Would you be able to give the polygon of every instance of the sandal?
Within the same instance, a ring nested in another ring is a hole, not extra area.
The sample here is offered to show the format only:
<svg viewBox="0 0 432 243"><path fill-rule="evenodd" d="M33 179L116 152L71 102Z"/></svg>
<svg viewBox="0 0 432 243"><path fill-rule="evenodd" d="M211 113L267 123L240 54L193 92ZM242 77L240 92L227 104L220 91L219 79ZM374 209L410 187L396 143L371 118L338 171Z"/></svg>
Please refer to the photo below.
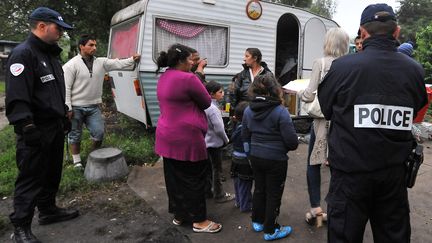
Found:
<svg viewBox="0 0 432 243"><path fill-rule="evenodd" d="M235 199L235 195L233 195L229 193L226 192L222 197L215 198L215 202L218 203L224 203Z"/></svg>
<svg viewBox="0 0 432 243"><path fill-rule="evenodd" d="M177 226L180 226L183 222L180 220L178 220L174 218L172 221L173 224Z"/></svg>
<svg viewBox="0 0 432 243"><path fill-rule="evenodd" d="M193 227L193 231L197 233L216 233L222 230L222 225L220 224L218 224L212 221L210 221L210 222L207 226L203 228L199 228ZM217 228L213 228L214 224L215 225L219 226Z"/></svg>
<svg viewBox="0 0 432 243"><path fill-rule="evenodd" d="M310 211L306 213L305 217L305 221L310 225L314 225L318 227L321 227L323 222L326 222L327 220L327 214L321 211L321 212L315 214L315 215Z"/></svg>

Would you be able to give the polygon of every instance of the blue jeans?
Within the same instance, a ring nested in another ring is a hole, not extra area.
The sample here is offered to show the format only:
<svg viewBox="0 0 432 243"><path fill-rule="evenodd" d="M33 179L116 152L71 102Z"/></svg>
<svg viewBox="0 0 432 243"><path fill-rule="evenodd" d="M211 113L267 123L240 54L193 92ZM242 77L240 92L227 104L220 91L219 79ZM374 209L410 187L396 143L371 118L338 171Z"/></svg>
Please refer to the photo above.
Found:
<svg viewBox="0 0 432 243"><path fill-rule="evenodd" d="M314 165L310 165L310 157L312 152L316 137L314 132L313 125L311 128L310 135L310 139L308 148L307 169L307 181L309 197L310 203L312 208L319 207L320 205L320 190L321 178L321 174L320 170L321 164Z"/></svg>
<svg viewBox="0 0 432 243"><path fill-rule="evenodd" d="M72 108L73 113L73 117L71 121L72 125L72 129L68 136L69 144L79 144L81 140L83 125L84 123L89 131L90 131L91 139L95 141L102 141L104 134L104 120L103 122L101 111L98 105L94 105L86 107L74 106Z"/></svg>
<svg viewBox="0 0 432 243"><path fill-rule="evenodd" d="M245 212L251 211L252 207L252 193L251 193L253 182L252 180L244 180L237 177L235 177L234 180L235 196L236 204L240 209L240 211Z"/></svg>

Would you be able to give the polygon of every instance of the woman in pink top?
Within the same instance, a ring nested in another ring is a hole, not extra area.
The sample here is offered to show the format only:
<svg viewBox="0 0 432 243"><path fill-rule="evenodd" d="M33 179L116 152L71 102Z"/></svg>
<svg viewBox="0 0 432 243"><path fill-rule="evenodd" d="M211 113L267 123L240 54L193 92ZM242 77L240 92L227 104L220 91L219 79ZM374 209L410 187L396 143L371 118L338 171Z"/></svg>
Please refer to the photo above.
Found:
<svg viewBox="0 0 432 243"><path fill-rule="evenodd" d="M173 224L178 225L190 220L193 224L193 232L217 233L222 229L222 225L208 220L206 214L205 185L206 171L209 165L205 141L204 140L208 125L204 110L210 106L211 98L200 80L190 71L193 64L192 57L192 48L179 44L173 44L167 52L161 52L157 60L158 70L162 67L169 67L160 77L157 87L157 95L161 113L157 124L155 149L157 154L163 157L165 180L169 202L169 212L174 214Z"/></svg>

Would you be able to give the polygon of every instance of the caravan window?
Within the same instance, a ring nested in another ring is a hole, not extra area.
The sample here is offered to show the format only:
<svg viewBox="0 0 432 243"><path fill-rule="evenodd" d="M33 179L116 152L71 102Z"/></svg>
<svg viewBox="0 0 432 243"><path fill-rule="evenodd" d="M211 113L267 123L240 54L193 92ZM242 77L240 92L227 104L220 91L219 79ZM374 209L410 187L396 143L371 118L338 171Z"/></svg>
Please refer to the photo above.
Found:
<svg viewBox="0 0 432 243"><path fill-rule="evenodd" d="M138 39L139 27L139 18L136 18L129 21L125 22L113 27L112 30L110 44L111 42L109 53L109 58L126 58L130 57L137 52Z"/></svg>
<svg viewBox="0 0 432 243"><path fill-rule="evenodd" d="M223 66L227 65L227 53L228 31L228 27L225 27L185 22L165 19L157 18L155 20L155 26L154 57L157 57L161 51L166 51L169 47L171 45L175 43L179 43L196 49L200 54L201 58L207 58L208 64L210 66Z"/></svg>

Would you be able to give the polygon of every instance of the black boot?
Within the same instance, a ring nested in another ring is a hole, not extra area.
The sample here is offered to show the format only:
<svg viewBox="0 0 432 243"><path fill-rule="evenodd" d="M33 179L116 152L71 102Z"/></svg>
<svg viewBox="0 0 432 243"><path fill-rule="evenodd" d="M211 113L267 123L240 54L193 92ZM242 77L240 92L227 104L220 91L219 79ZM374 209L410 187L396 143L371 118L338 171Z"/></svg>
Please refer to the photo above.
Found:
<svg viewBox="0 0 432 243"><path fill-rule="evenodd" d="M41 243L33 234L31 230L31 229L30 225L26 226L16 226L11 238L12 238L13 242L18 243Z"/></svg>
<svg viewBox="0 0 432 243"><path fill-rule="evenodd" d="M40 211L39 216L39 220L38 221L40 225L45 225L63 221L66 221L75 218L79 216L79 210L60 208L54 205L54 207L43 209L39 209Z"/></svg>

